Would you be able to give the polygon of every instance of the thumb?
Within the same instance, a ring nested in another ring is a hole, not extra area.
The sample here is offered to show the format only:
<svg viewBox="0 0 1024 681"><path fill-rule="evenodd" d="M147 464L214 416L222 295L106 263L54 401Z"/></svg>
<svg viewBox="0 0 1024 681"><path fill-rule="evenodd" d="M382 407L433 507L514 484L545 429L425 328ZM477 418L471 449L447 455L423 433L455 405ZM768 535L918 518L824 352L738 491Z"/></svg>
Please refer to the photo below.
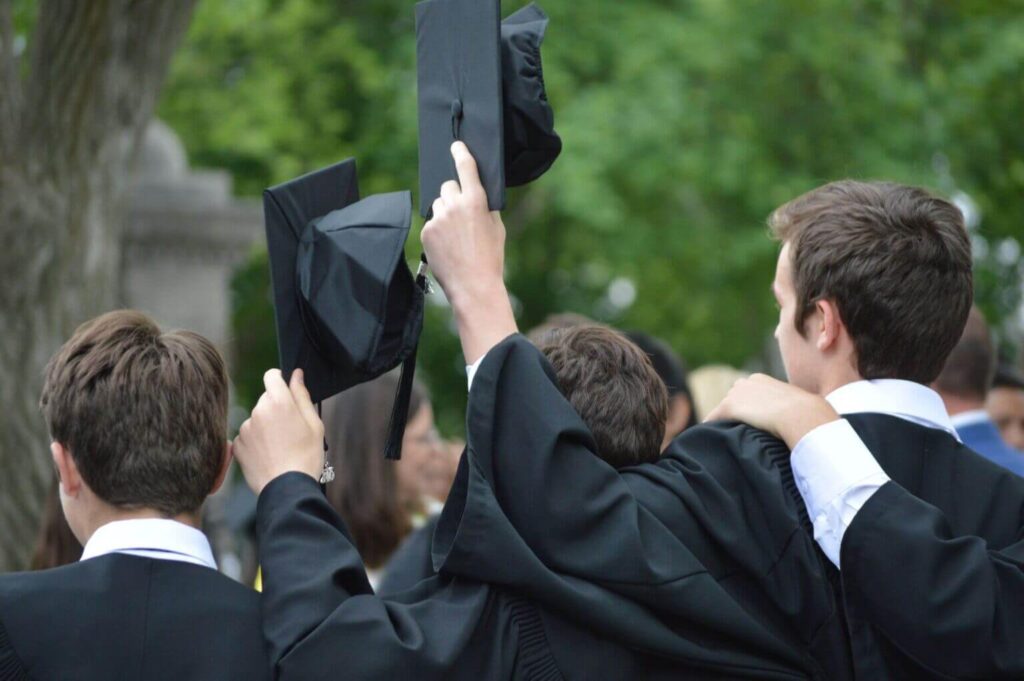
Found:
<svg viewBox="0 0 1024 681"><path fill-rule="evenodd" d="M295 369L292 374L289 386L294 400L302 416L309 426L316 430L320 423L320 418L312 402L310 394L305 385L303 371L300 369Z"/></svg>

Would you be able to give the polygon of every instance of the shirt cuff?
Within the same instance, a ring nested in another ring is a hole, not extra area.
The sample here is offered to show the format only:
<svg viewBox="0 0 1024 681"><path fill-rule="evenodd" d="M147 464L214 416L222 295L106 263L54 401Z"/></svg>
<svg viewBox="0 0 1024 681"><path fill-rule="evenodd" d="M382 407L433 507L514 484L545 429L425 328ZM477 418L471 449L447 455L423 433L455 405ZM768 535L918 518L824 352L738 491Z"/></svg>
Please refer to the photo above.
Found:
<svg viewBox="0 0 1024 681"><path fill-rule="evenodd" d="M792 451L791 464L797 487L804 501L814 529L814 537L830 560L838 567L842 539L856 514L868 500L889 478L847 421L842 419L818 427L801 439Z"/></svg>
<svg viewBox="0 0 1024 681"><path fill-rule="evenodd" d="M487 352L474 363L466 366L467 378L467 392L472 390L471 389L474 377L482 362L487 355Z"/></svg>

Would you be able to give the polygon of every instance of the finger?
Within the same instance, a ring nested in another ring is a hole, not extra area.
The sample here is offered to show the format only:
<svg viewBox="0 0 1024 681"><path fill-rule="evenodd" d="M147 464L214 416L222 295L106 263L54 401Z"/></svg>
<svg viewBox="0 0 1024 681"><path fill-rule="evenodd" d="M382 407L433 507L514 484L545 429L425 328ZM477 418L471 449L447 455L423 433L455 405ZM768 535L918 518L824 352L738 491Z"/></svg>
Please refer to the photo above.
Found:
<svg viewBox="0 0 1024 681"><path fill-rule="evenodd" d="M266 394L276 401L292 401L291 394L287 386L279 369L271 369L264 373L264 385L266 390Z"/></svg>
<svg viewBox="0 0 1024 681"><path fill-rule="evenodd" d="M453 180L448 180L440 187L440 199L445 202L451 202L457 200L461 193L461 191L459 183Z"/></svg>
<svg viewBox="0 0 1024 681"><path fill-rule="evenodd" d="M320 423L320 419L314 406L309 392L305 385L303 372L297 369L292 376L290 387L294 400L307 423L312 427L316 429Z"/></svg>
<svg viewBox="0 0 1024 681"><path fill-rule="evenodd" d="M448 206L443 198L439 197L432 204L432 222L445 214Z"/></svg>
<svg viewBox="0 0 1024 681"><path fill-rule="evenodd" d="M474 201L482 201L486 197L479 175L477 165L467 146L462 141L456 141L451 147L462 195Z"/></svg>
<svg viewBox="0 0 1024 681"><path fill-rule="evenodd" d="M252 420L252 417L262 414L271 408L272 403L275 401L268 391L261 394L250 414L250 417L247 422Z"/></svg>

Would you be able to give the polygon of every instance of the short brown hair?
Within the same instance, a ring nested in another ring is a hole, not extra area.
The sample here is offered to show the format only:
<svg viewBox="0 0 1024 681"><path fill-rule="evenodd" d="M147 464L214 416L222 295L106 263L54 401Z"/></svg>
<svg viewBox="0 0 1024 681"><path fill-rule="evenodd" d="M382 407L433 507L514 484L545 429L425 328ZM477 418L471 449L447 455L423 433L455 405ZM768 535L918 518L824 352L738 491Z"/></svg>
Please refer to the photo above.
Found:
<svg viewBox="0 0 1024 681"><path fill-rule="evenodd" d="M950 354L942 371L935 381L935 387L941 392L962 398L983 401L989 392L996 370L996 357L990 332L984 316L977 307L972 307L961 338Z"/></svg>
<svg viewBox="0 0 1024 681"><path fill-rule="evenodd" d="M797 302L796 329L803 335L805 322L818 300L833 299L855 346L857 368L863 379L898 378L927 384L934 380L961 335L973 297L971 246L959 208L918 188L889 183L843 180L815 189L778 208L768 220L773 236L789 244Z"/></svg>
<svg viewBox="0 0 1024 681"><path fill-rule="evenodd" d="M560 389L591 431L595 439L598 456L616 468L655 460L659 457L668 413L668 400L665 385L653 368L647 355L632 342L615 330L599 325L582 325L550 330L540 349L553 366Z"/></svg>
<svg viewBox="0 0 1024 681"><path fill-rule="evenodd" d="M163 333L154 321L140 312L123 310L105 314L81 325L48 364L40 404L52 438L68 448L88 487L107 503L124 508L151 508L170 516L197 510L213 487L224 463L227 431L228 387L224 361L210 341L188 330Z"/></svg>

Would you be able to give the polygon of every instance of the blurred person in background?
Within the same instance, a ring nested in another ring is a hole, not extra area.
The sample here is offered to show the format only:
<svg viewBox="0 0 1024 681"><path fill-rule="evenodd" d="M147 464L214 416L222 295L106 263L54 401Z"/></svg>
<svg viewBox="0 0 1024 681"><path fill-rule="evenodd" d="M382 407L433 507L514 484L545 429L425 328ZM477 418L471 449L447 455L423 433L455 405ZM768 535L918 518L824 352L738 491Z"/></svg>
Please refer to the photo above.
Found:
<svg viewBox="0 0 1024 681"><path fill-rule="evenodd" d="M1024 376L1012 365L1001 363L997 368L992 388L989 392L985 406L989 415L999 430L1002 438L1008 445L1019 452L1024 454Z"/></svg>
<svg viewBox="0 0 1024 681"><path fill-rule="evenodd" d="M994 377L996 357L990 332L984 316L975 305L971 310L963 334L946 361L943 370L933 384L934 389L939 393L960 438L964 444L991 461L1019 475L1024 475L1024 459L1003 440L998 429L986 409L986 400Z"/></svg>
<svg viewBox="0 0 1024 681"><path fill-rule="evenodd" d="M641 331L626 331L625 336L638 346L650 359L654 369L665 384L668 392L669 404L665 438L662 444L663 450L675 436L698 423L693 398L688 381L686 365L680 356L664 341Z"/></svg>
<svg viewBox="0 0 1024 681"><path fill-rule="evenodd" d="M69 526L60 505L59 490L59 480L55 477L46 498L41 526L31 561L31 570L42 570L77 562L82 556L82 546Z"/></svg>
<svg viewBox="0 0 1024 681"><path fill-rule="evenodd" d="M188 331L162 332L153 320L139 312L123 310L103 315L81 325L47 365L40 404L51 438L50 452L59 477L59 499L69 527L84 547L81 561L51 569L0 576L0 678L49 680L82 679L138 679L176 681L183 679L268 679L269 671L260 629L259 595L218 572L208 540L199 529L202 502L222 484L231 457L227 436L228 381L223 359L209 340Z"/></svg>
<svg viewBox="0 0 1024 681"><path fill-rule="evenodd" d="M405 430L400 461L388 461L383 456L398 379L397 373L389 373L375 380L358 385L324 401L322 411L328 450L327 455L338 476L326 489L327 499L343 519L364 562L372 585L376 588L389 560L402 542L414 529L423 525L440 510L441 504L428 493L451 486L451 478L444 482L448 454L435 427L433 413L427 392L421 383L414 382L410 400L408 425Z"/></svg>
<svg viewBox="0 0 1024 681"><path fill-rule="evenodd" d="M749 373L724 364L714 364L703 366L691 372L689 376L689 381L696 411L696 418L705 419L725 397L734 384L739 380L748 377Z"/></svg>

